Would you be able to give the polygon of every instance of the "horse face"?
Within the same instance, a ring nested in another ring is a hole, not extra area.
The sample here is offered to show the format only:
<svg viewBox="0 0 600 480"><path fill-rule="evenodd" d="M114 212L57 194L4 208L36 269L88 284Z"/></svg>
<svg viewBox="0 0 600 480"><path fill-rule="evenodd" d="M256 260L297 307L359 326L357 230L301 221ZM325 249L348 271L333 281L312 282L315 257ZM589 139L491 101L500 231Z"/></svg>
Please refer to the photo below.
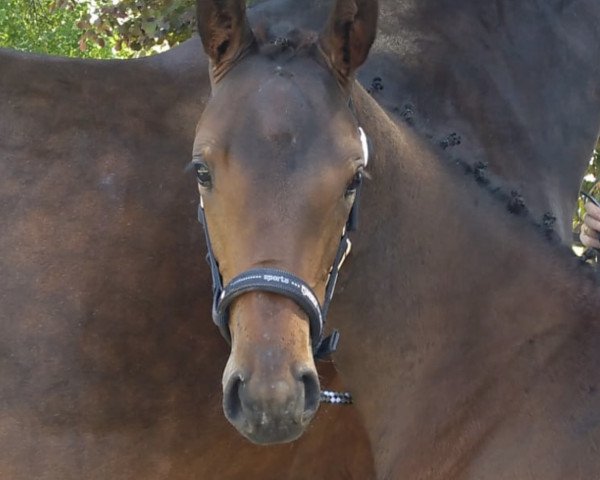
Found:
<svg viewBox="0 0 600 480"><path fill-rule="evenodd" d="M200 1L198 14L200 31L204 46L211 59L213 86L212 96L198 125L194 147L194 160L210 239L224 285L241 273L256 268L272 268L291 273L305 282L322 302L328 277L354 198L356 179L365 162L357 124L348 104L350 79L356 63L364 61L374 35L365 38L364 22L359 22L361 10L352 10L350 27L358 30L356 43L365 47L355 53L344 41L352 41L352 34L339 38L335 32L341 4L357 4L339 1L328 30L318 41L301 46L270 47L262 53L245 19L243 2ZM298 437L315 414L319 404L320 389L313 358L310 328L306 313L292 298L256 289L238 296L228 308L228 323L232 349L223 377L225 415L240 432L254 442L263 444L290 441ZM372 18L369 24L374 33L375 22Z"/></svg>

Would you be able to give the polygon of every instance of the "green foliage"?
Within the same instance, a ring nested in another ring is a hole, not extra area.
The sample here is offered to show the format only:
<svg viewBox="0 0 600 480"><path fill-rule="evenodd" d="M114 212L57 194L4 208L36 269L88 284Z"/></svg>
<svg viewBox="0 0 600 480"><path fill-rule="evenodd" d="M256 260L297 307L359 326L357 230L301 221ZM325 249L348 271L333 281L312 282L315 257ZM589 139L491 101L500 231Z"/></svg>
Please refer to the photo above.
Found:
<svg viewBox="0 0 600 480"><path fill-rule="evenodd" d="M0 0L0 46L9 47L32 52L48 54L81 57L108 58L115 56L109 44L100 45L81 38L81 30L76 26L80 18L87 13L87 5L83 2L73 2L67 5L58 5L52 0Z"/></svg>
<svg viewBox="0 0 600 480"><path fill-rule="evenodd" d="M587 171L582 183L581 190L593 196L600 201L600 140L593 154ZM579 198L576 212L573 221L573 230L579 232L582 223L582 219L585 212L584 206L585 202L582 198Z"/></svg>
<svg viewBox="0 0 600 480"><path fill-rule="evenodd" d="M195 0L78 0L87 6L87 12L83 14L78 24L83 33L82 38L102 46L111 41L116 51L126 51L135 56L141 56L167 49L189 38L193 34L195 27ZM76 0L54 0L61 6L72 5ZM248 5L257 3L261 0L246 0Z"/></svg>
<svg viewBox="0 0 600 480"><path fill-rule="evenodd" d="M0 45L41 53L97 58L142 56L167 49L189 38L195 29L195 0L0 0ZM247 0L249 6L262 0Z"/></svg>
<svg viewBox="0 0 600 480"><path fill-rule="evenodd" d="M89 10L81 18L78 25L83 31L83 38L101 45L105 44L108 39L116 38L115 47L118 51L125 49L139 53L135 56L143 55L150 52L162 50L175 45L189 38L192 33L195 23L194 0L122 0L115 2L111 0L85 0ZM74 0L59 0L61 5L71 4Z"/></svg>

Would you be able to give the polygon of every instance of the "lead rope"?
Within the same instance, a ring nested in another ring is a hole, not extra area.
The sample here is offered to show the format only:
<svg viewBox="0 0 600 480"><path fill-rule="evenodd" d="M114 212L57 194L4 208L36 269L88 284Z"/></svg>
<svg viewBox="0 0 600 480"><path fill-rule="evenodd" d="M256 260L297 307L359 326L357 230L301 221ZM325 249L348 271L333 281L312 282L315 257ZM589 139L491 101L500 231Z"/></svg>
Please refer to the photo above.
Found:
<svg viewBox="0 0 600 480"><path fill-rule="evenodd" d="M320 401L322 403L334 404L339 405L349 405L353 403L352 395L348 392L339 392L335 391L323 390L322 392L321 390Z"/></svg>

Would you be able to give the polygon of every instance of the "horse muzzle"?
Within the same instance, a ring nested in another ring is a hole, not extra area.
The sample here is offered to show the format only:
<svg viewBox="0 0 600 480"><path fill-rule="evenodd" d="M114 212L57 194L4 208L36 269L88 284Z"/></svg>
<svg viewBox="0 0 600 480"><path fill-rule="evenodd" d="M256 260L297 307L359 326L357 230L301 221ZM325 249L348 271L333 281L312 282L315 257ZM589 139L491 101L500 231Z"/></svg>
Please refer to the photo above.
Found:
<svg viewBox="0 0 600 480"><path fill-rule="evenodd" d="M319 406L320 391L318 379L314 369L305 368L284 377L263 381L258 377L247 376L238 371L224 378L223 405L225 416L240 433L254 443L263 445L290 442L299 437L314 416Z"/></svg>

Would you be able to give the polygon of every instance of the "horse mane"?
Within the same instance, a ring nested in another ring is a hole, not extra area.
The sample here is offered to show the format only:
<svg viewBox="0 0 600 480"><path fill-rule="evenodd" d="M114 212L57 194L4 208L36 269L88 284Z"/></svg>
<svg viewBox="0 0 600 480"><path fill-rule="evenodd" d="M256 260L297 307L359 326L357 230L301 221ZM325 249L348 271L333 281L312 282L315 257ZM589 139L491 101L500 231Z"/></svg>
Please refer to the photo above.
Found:
<svg viewBox="0 0 600 480"><path fill-rule="evenodd" d="M554 225L556 221L556 217L549 211L544 213L540 219L535 218L527 207L524 198L518 190L510 188L510 192L495 179L487 170L488 165L484 162L478 161L474 163L470 163L461 158L450 159L457 165L462 168L465 174L471 176L479 186L489 193L496 200L505 205L506 209L510 214L527 218L542 234L545 240L551 243L559 243L559 240L554 230Z"/></svg>
<svg viewBox="0 0 600 480"><path fill-rule="evenodd" d="M487 164L481 161L471 163L461 158L453 158L449 155L445 155L447 146L443 143L439 144L444 153L438 158L445 158L460 168L466 175L471 177L477 185L497 202L505 207L505 212L514 217L520 217L540 234L542 241L551 245L551 249L556 252L557 257L561 256L568 260L567 267L568 275L572 276L574 281L579 280L583 275L581 287L575 290L572 300L581 309L592 318L600 316L598 310L600 305L595 301L591 301L592 297L597 297L600 290L600 268L584 261L574 253L570 246L563 244L554 230L556 218L551 212L545 212L541 218L536 218L528 208L522 195L515 189L508 190L497 181L491 173L487 171ZM547 260L552 261L552 257Z"/></svg>
<svg viewBox="0 0 600 480"><path fill-rule="evenodd" d="M395 109L402 120L432 146L437 146L441 151L442 157L460 167L466 175L471 176L479 186L483 188L498 201L504 204L508 212L514 215L528 218L542 233L546 240L552 243L560 241L554 230L556 219L552 212L548 211L543 214L541 218L535 218L527 207L525 199L519 191L503 184L496 179L493 173L489 172L487 162L480 160L467 161L463 158L451 155L452 148L462 144L462 137L455 131L436 141L434 134L418 127L418 123L415 119L414 105L406 104L401 108ZM372 95L383 88L381 77L374 77L370 86L366 91Z"/></svg>
<svg viewBox="0 0 600 480"><path fill-rule="evenodd" d="M431 160L435 159L452 176L459 177L463 175L471 179L474 186L474 194L478 191L484 196L489 198L505 212L504 218L511 219L514 226L513 232L516 239L527 243L523 248L534 248L533 256L537 258L540 265L552 266L548 273L555 281L557 292L549 292L549 294L564 292L564 287L568 288L568 301L578 313L596 322L600 319L600 269L581 260L568 245L562 243L553 228L555 219L551 212L546 212L541 219L536 218L527 207L520 193L500 184L487 170L487 165L479 160L468 161L450 154L446 145L433 143L420 131L407 123L406 127L429 149ZM361 93L375 103L382 116L378 117L377 123L384 122L383 128L395 129L402 128L379 104L364 88L355 88L354 100L365 108L365 101L356 97L356 93ZM376 117L372 107L368 107L366 123L372 122ZM537 248L536 239L542 240ZM499 214L495 210L489 214Z"/></svg>
<svg viewBox="0 0 600 480"><path fill-rule="evenodd" d="M527 219L540 233L545 241L554 244L557 248L564 247L571 255L578 259L570 247L563 245L554 229L556 218L551 211L544 212L542 216L537 219L527 207L525 199L519 191L498 180L493 173L488 170L488 164L481 160L468 161L461 157L451 155L451 148L460 145L462 141L461 136L454 131L437 142L433 141L434 135L415 128L415 132L429 140L430 145L439 147L441 153L440 157L457 166L463 171L465 175L469 176L484 190L498 202L504 205L506 210L512 215ZM415 127L413 106L405 105L401 117L409 127ZM579 261L577 265L582 268L590 265L583 261ZM600 272L595 280L600 282ZM382 79L374 78L375 84ZM373 93L369 88L366 93ZM377 90L377 85L371 87Z"/></svg>
<svg viewBox="0 0 600 480"><path fill-rule="evenodd" d="M448 160L450 164L458 166L464 174L472 178L479 187L497 202L504 206L504 211L514 217L519 217L532 226L540 235L543 242L550 245L551 251L556 253L556 257L549 257L545 260L549 262L565 259L565 263L561 266L567 269L558 271L567 274L573 282L579 282L578 287L572 289L571 303L587 317L594 319L599 318L600 299L600 267L584 261L574 253L570 246L563 244L554 230L556 218L551 212L546 212L538 220L526 206L524 198L517 190L501 185L487 169L487 164L481 161L471 163L461 158L453 158L447 154L447 148L458 143L450 141L448 145L442 142L438 143L443 153L438 158ZM557 274L558 285L565 285L561 275ZM546 249L539 249L541 254L546 253Z"/></svg>

